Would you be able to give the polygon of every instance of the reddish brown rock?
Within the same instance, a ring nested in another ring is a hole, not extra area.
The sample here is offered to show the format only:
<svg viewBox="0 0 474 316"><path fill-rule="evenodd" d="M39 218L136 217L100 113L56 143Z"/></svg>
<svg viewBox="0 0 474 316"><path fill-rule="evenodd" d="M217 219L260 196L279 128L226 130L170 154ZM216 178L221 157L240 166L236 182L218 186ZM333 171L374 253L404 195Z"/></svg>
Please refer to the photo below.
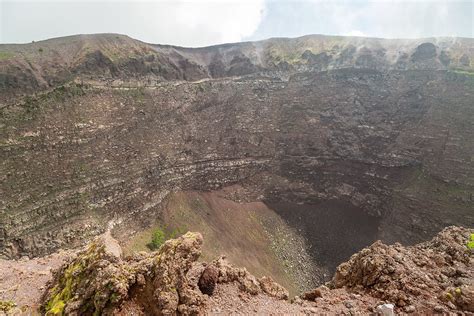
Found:
<svg viewBox="0 0 474 316"><path fill-rule="evenodd" d="M289 298L289 294L287 290L283 287L277 283L270 277L263 277L258 280L260 284L261 289L267 294L272 297L279 299L285 300Z"/></svg>
<svg viewBox="0 0 474 316"><path fill-rule="evenodd" d="M211 295L213 294L215 287L218 281L219 275L219 270L213 265L208 265L210 266L206 267L199 280L199 288L204 294Z"/></svg>

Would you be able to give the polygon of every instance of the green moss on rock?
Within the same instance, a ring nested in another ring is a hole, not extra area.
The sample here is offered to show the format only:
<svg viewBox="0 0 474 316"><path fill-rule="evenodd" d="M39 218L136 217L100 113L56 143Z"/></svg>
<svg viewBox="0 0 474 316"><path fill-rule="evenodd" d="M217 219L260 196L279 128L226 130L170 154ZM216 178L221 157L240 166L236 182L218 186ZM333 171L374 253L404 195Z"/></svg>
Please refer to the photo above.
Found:
<svg viewBox="0 0 474 316"><path fill-rule="evenodd" d="M5 313L9 311L18 305L12 301L8 300L9 301L4 301L0 300L0 311Z"/></svg>

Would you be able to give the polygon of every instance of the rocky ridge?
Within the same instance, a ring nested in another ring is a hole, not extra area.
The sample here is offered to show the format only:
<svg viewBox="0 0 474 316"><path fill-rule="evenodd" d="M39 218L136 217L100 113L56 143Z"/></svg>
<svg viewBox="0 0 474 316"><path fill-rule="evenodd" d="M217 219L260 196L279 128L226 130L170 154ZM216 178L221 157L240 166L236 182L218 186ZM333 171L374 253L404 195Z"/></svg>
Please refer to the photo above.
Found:
<svg viewBox="0 0 474 316"><path fill-rule="evenodd" d="M473 230L458 227L449 227L440 232L433 240L411 247L404 247L398 244L388 246L378 241L355 255L347 262L340 265L332 280L325 285L288 301L288 292L269 277L256 278L243 269L230 266L223 257L208 263L197 261L203 241L199 233L188 233L177 239L168 241L156 252L147 254L143 253L124 258L116 241L108 235L99 238L65 262L61 268L55 271L43 295L43 311L53 314L67 313L71 315L100 313L106 315L136 315L239 313L296 313L300 314L341 313L346 314L375 312L380 304L394 303L396 312L413 313L450 313L461 312L467 315L474 313L474 284L473 253L466 245ZM26 277L18 282L28 282Z"/></svg>
<svg viewBox="0 0 474 316"><path fill-rule="evenodd" d="M242 291L255 295L263 293L278 299L288 299L288 293L284 288L273 282L271 278L265 277L258 280L245 270L232 267L222 258L207 264L197 262L203 241L200 233L188 233L179 238L167 241L156 253L148 254L141 253L128 258L121 259L120 247L112 238L100 238L56 272L53 280L45 293L43 309L45 313L75 315L92 314L96 313L106 315L155 314L195 314L203 310L206 297L203 292L212 296L216 284L237 282Z"/></svg>
<svg viewBox="0 0 474 316"><path fill-rule="evenodd" d="M386 245L378 241L369 247L352 256L349 261L339 266L333 279L330 284L337 288L344 287L353 291L360 291L389 302L393 303L405 312L416 310L426 312L451 313L457 310L463 310L469 312L474 312L474 285L473 250L467 248L467 242L472 236L472 230L456 227L448 227L430 241L410 247L405 247L399 244Z"/></svg>
<svg viewBox="0 0 474 316"><path fill-rule="evenodd" d="M199 48L188 48L165 45L148 44L119 34L98 34L96 35L79 35L53 39L27 44L8 44L0 45L0 50L3 54L0 60L0 91L7 93L21 93L42 90L63 84L77 77L107 79L111 81L120 80L135 82L140 78L149 84L165 80L183 80L192 81L210 78L220 78L256 74L287 77L291 73L311 71L321 71L352 67L382 71L391 70L442 69L457 69L465 71L473 71L472 40L467 38L432 38L409 40L391 40L385 39L311 35L295 38L275 38L262 41L228 44Z"/></svg>

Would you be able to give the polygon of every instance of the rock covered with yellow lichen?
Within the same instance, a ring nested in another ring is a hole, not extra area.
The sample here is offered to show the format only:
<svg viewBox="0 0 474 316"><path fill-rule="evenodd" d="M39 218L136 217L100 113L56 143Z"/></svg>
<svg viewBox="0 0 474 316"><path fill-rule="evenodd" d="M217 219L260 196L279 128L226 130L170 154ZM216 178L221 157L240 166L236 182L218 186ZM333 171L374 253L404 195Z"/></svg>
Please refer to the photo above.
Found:
<svg viewBox="0 0 474 316"><path fill-rule="evenodd" d="M71 260L54 273L54 277L43 296L43 312L50 315L170 315L179 314L190 315L204 312L207 301L217 283L230 283L239 284L240 290L251 295L261 294L283 300L288 298L288 291L268 277L257 279L245 269L233 267L222 257L209 263L196 262L200 255L203 241L201 234L189 232L179 238L166 241L157 252L136 254L130 257L122 258L120 246L108 233L98 238Z"/></svg>
<svg viewBox="0 0 474 316"><path fill-rule="evenodd" d="M201 294L197 292L192 295L193 291L186 281L186 274L201 253L202 237L199 233L188 233L177 239L167 241L158 251L150 254L140 253L128 258L121 258L121 252L117 243L109 236L103 236L97 239L81 252L76 257L65 264L56 272L43 297L43 311L47 314L62 314L73 315L96 314L129 314L132 310L140 314L147 308L152 308L149 312L168 314L176 313L178 309L187 309L179 305L186 304L190 308L198 308L201 302L200 298Z"/></svg>

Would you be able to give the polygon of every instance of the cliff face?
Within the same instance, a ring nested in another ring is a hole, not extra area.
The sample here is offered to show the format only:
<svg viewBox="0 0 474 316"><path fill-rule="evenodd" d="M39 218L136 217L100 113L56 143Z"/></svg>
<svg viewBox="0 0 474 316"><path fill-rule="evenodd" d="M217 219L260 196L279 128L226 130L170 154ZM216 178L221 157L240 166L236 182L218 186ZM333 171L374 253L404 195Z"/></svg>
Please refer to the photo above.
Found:
<svg viewBox="0 0 474 316"><path fill-rule="evenodd" d="M191 190L212 190L238 183L246 189L245 199L310 204L332 201L345 203L373 217L377 223L378 237L386 241L416 242L430 237L444 226L454 224L473 226L474 182L473 92L474 82L471 66L473 39L441 39L402 41L323 37L316 36L297 39L281 39L194 49L149 45L122 36L98 35L57 39L25 45L0 45L8 54L1 60L0 173L0 254L4 257L45 254L60 247L75 245L105 230L108 224L123 226L138 222L145 223L158 212L161 203L170 191Z"/></svg>

